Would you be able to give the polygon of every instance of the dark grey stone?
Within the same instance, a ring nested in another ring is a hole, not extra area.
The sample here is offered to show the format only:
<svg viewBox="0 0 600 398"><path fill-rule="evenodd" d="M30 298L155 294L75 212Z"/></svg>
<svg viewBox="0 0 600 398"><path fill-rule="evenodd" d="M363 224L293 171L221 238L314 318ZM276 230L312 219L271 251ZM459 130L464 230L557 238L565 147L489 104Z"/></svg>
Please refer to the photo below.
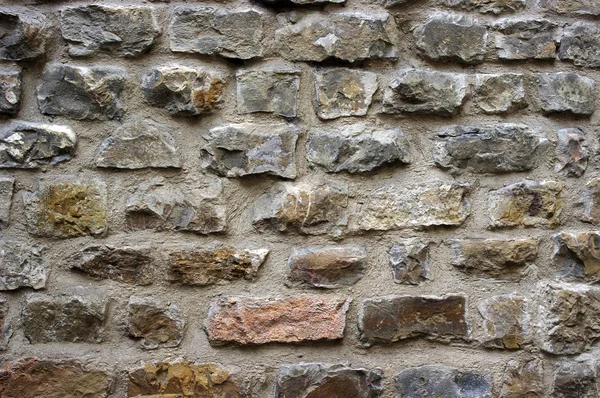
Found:
<svg viewBox="0 0 600 398"><path fill-rule="evenodd" d="M562 362L556 367L553 378L551 398L595 398L599 396L600 392L597 385L597 375L592 364L584 362Z"/></svg>
<svg viewBox="0 0 600 398"><path fill-rule="evenodd" d="M43 248L39 246L17 241L10 241L2 240L0 243L0 291L7 291L25 288L41 289L45 287L50 271L42 257Z"/></svg>
<svg viewBox="0 0 600 398"><path fill-rule="evenodd" d="M322 119L333 119L345 116L363 116L367 114L372 98L378 87L377 74L365 71L342 68L331 68L333 69L317 70L315 74L316 106L318 117Z"/></svg>
<svg viewBox="0 0 600 398"><path fill-rule="evenodd" d="M556 58L556 52L562 31L557 24L543 19L502 19L492 25L494 31L493 35L498 57L505 60L514 60L543 59L547 60Z"/></svg>
<svg viewBox="0 0 600 398"><path fill-rule="evenodd" d="M248 70L238 71L236 75L237 81L237 106L238 114L244 114L258 112L265 112L287 117L296 117L298 92L300 84L300 70L272 69L274 70Z"/></svg>
<svg viewBox="0 0 600 398"><path fill-rule="evenodd" d="M568 72L561 72L552 74L538 74L538 93L542 110L546 113L559 113L566 112L577 115L591 115L595 110L595 83L593 79Z"/></svg>
<svg viewBox="0 0 600 398"><path fill-rule="evenodd" d="M588 22L576 22L566 27L560 43L560 46L558 55L561 60L566 60L571 61L577 66L596 68L600 68L600 28L596 23Z"/></svg>
<svg viewBox="0 0 600 398"><path fill-rule="evenodd" d="M426 282L430 280L429 247L430 243L418 238L401 239L390 249L389 254L390 257L389 262L391 267L393 279L395 283L401 284L418 285Z"/></svg>
<svg viewBox="0 0 600 398"><path fill-rule="evenodd" d="M22 75L21 70L12 70L0 69L0 113L12 114L13 115L17 114L20 109L22 92Z"/></svg>
<svg viewBox="0 0 600 398"><path fill-rule="evenodd" d="M28 9L16 8L13 9L3 8L0 11L0 26L2 26L2 32L0 35L0 59L11 61L31 60L39 57L45 53L50 31L49 29L50 25L45 15Z"/></svg>
<svg viewBox="0 0 600 398"><path fill-rule="evenodd" d="M424 366L406 369L398 373L395 377L396 392L398 397L407 398L428 398L432 397L455 398L492 398L492 386L490 380L482 374L470 371L465 371L440 365L427 365Z"/></svg>
<svg viewBox="0 0 600 398"><path fill-rule="evenodd" d="M519 74L477 74L476 78L474 102L485 114L505 114L513 112L526 107L525 92L523 82L523 76Z"/></svg>
<svg viewBox="0 0 600 398"><path fill-rule="evenodd" d="M588 160L588 152L585 134L581 129L577 128L559 129L557 137L555 171L561 175L569 177L581 177L587 168Z"/></svg>

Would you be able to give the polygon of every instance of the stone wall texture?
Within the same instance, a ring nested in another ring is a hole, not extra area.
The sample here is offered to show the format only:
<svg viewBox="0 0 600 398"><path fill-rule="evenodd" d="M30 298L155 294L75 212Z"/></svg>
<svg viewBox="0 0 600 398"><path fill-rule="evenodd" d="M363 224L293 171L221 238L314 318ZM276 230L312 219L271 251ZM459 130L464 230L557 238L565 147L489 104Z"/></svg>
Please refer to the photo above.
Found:
<svg viewBox="0 0 600 398"><path fill-rule="evenodd" d="M600 0L0 0L0 398L600 398Z"/></svg>

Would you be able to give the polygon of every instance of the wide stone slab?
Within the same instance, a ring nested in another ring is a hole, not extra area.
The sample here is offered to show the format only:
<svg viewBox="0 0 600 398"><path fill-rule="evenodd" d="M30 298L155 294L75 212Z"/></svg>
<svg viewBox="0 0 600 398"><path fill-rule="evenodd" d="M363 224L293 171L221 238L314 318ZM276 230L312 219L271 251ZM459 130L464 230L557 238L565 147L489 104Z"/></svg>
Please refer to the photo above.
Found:
<svg viewBox="0 0 600 398"><path fill-rule="evenodd" d="M29 287L37 290L45 287L49 275L50 269L47 265L42 256L43 248L39 246L13 240L0 240L0 291L9 291Z"/></svg>
<svg viewBox="0 0 600 398"><path fill-rule="evenodd" d="M172 304L168 305L164 305L154 298L150 297L137 297L133 296L129 298L128 311L128 331L130 336L137 339L141 339L141 345L147 349L154 349L160 347L177 347L183 338L185 323L183 316L178 306Z"/></svg>
<svg viewBox="0 0 600 398"><path fill-rule="evenodd" d="M586 398L592 398L597 397L600 393L597 383L597 365L594 365L591 361L587 362L576 362L566 360L562 362L559 362L555 368L552 381L552 397L561 398L577 397Z"/></svg>
<svg viewBox="0 0 600 398"><path fill-rule="evenodd" d="M488 13L497 14L514 12L519 11L525 8L527 4L527 0L438 0L438 3L445 6L470 11L475 10L481 13Z"/></svg>
<svg viewBox="0 0 600 398"><path fill-rule="evenodd" d="M236 73L237 85L237 108L238 114L246 114L260 112L272 113L284 117L292 118L297 116L297 103L300 84L300 71L295 69L274 68L262 70L241 70Z"/></svg>
<svg viewBox="0 0 600 398"><path fill-rule="evenodd" d="M29 9L21 8L2 8L0 11L0 25L2 25L2 34L0 37L0 59L10 61L18 61L35 59L45 54L46 50L46 46L50 37L50 29L51 23L44 14Z"/></svg>
<svg viewBox="0 0 600 398"><path fill-rule="evenodd" d="M394 379L396 389L397 397L408 398L427 398L431 397L450 398L492 398L492 382L490 377L478 372L453 368L441 365L428 365L424 366L405 369L397 374Z"/></svg>
<svg viewBox="0 0 600 398"><path fill-rule="evenodd" d="M314 74L316 95L316 109L318 117L326 120L349 116L365 116L371 104L373 95L378 90L378 81L377 74L371 72L345 68L329 68L325 69L317 69Z"/></svg>
<svg viewBox="0 0 600 398"><path fill-rule="evenodd" d="M21 70L5 69L0 69L0 113L15 115L19 112L21 106L22 88L22 74Z"/></svg>
<svg viewBox="0 0 600 398"><path fill-rule="evenodd" d="M559 14L569 14L577 16L581 15L585 16L589 15L596 16L600 16L600 4L595 0L540 0L540 6Z"/></svg>

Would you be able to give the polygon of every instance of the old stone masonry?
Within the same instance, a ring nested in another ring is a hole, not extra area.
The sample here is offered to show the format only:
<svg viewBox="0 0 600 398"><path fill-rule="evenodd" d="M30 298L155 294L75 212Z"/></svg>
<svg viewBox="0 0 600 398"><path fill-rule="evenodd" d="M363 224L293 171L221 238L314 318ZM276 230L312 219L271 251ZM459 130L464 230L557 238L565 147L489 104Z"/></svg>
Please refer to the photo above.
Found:
<svg viewBox="0 0 600 398"><path fill-rule="evenodd" d="M600 398L600 87L600 0L0 0L0 398Z"/></svg>

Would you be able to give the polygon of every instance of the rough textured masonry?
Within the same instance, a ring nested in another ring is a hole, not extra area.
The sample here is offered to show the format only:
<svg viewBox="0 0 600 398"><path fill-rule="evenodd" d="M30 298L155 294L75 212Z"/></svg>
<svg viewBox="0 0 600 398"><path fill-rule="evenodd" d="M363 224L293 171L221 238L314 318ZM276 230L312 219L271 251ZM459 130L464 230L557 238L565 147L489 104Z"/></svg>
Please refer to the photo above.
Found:
<svg viewBox="0 0 600 398"><path fill-rule="evenodd" d="M600 1L594 0L177 0L0 0L0 398L600 398Z"/></svg>

